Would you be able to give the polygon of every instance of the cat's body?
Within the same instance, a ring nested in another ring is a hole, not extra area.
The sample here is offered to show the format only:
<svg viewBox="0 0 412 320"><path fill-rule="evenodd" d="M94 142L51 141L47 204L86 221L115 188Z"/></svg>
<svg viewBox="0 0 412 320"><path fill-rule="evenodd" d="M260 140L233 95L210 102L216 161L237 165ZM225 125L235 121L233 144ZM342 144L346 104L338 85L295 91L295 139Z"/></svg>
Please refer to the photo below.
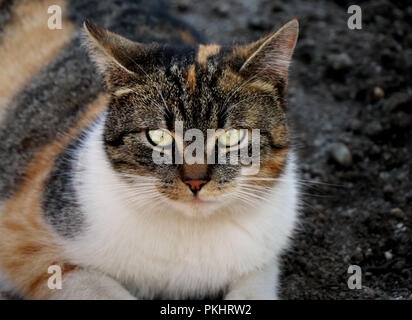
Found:
<svg viewBox="0 0 412 320"><path fill-rule="evenodd" d="M280 252L286 248L296 220L298 196L293 152L290 148L283 99L288 64L297 36L297 24L294 20L277 33L247 47L223 48L216 45L194 45L195 34L173 20L174 29L139 25L135 32L135 40L148 40L147 30L153 33L153 41L170 38L174 47L140 46L107 32L90 23L86 24L94 58L106 79L107 93L102 90L95 69L78 46L80 35L73 30L73 40L57 53L49 52L49 66L42 66L33 78L23 79L18 94L4 97L3 117L0 121L0 282L26 298L107 299L155 298L199 298L223 295L228 299L276 299ZM146 133L164 126L174 133L175 125L173 121L183 121L185 129L196 128L200 130L243 127L261 130L260 172L247 178L241 175L241 165L154 165L150 158L152 147ZM50 265L60 266L63 276L62 290L48 288ZM203 185L194 192L192 182L201 180ZM151 16L150 12L139 13L134 16ZM270 67L260 69L262 63ZM179 36L183 45L177 45Z"/></svg>
<svg viewBox="0 0 412 320"><path fill-rule="evenodd" d="M76 188L78 193L82 195L83 201L91 229L77 240L68 244L69 254L76 263L102 269L112 275L118 274L120 279L143 297L161 296L171 298L200 298L206 296L212 297L226 291L227 287L241 276L266 265L270 268L277 268L277 252L286 246L288 237L293 226L296 194L293 183L293 168L288 168L285 177L288 181L281 182L273 190L273 194L267 196L274 201L269 204L264 204L254 212L237 209L235 205L223 210L216 216L205 218L182 217L181 213L166 206L160 206L150 212L136 215L143 208L125 203L124 198L120 195L128 192L127 187L123 190L116 189L122 182L113 174L107 161L101 144L99 145L102 127L96 126L85 145L89 152L80 160L81 172L77 174L81 187ZM264 282L266 297L274 297L275 274ZM260 297L262 293L251 287L239 298ZM92 163L95 167L88 171Z"/></svg>

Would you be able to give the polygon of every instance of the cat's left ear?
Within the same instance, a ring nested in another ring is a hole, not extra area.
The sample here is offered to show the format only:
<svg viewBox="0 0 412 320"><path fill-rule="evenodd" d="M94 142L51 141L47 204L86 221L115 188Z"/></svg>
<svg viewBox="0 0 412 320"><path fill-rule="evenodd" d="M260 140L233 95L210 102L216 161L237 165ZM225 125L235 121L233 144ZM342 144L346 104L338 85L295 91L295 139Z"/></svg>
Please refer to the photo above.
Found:
<svg viewBox="0 0 412 320"><path fill-rule="evenodd" d="M243 75L248 76L254 76L259 79L275 84L281 84L286 86L289 67L298 36L299 26L297 19L293 19L282 27L277 31L270 34L254 43L238 49L237 53L242 56L244 62L238 71Z"/></svg>
<svg viewBox="0 0 412 320"><path fill-rule="evenodd" d="M110 69L119 68L128 73L134 73L136 68L136 57L144 55L147 50L145 45L132 41L119 35L105 29L101 28L91 21L87 19L84 23L84 29L88 37L85 38L84 42L88 48L90 55L97 65L100 71L104 74Z"/></svg>

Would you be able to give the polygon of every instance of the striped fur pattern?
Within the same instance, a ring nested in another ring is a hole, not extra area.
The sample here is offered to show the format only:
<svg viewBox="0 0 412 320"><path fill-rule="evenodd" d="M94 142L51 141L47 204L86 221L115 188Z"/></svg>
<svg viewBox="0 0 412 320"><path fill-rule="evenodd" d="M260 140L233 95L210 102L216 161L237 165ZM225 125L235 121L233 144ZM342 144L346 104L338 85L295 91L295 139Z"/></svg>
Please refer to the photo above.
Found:
<svg viewBox="0 0 412 320"><path fill-rule="evenodd" d="M227 299L275 299L279 269L278 256L287 246L297 218L298 192L295 180L295 159L290 141L284 94L287 86L287 71L297 38L298 22L293 20L277 31L247 46L222 47L216 44L202 44L202 38L191 28L167 15L163 1L80 1L17 0L5 2L8 8L0 18L0 52L2 56L0 82L0 263L0 287L31 299L80 299L199 298L223 296ZM147 137L148 130L163 129L176 134L176 121L182 121L184 130L196 128L206 135L207 129L260 129L260 171L255 176L242 176L242 164L155 164L152 159L153 147ZM54 31L46 29L47 6L58 3L63 9L63 30ZM62 274L62 289L50 289L48 267L52 265L60 266ZM185 181L189 178L208 181L195 196ZM13 61L21 42L34 54L23 55L21 62ZM105 28L87 20L82 31L80 25L87 14ZM128 22L126 30L120 20Z"/></svg>

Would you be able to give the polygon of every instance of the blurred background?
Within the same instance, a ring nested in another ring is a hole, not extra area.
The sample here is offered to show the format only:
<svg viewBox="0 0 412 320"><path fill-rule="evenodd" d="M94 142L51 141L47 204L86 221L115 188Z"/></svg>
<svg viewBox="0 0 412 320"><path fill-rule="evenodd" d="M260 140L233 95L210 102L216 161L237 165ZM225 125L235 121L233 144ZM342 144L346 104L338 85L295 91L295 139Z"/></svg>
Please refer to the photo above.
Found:
<svg viewBox="0 0 412 320"><path fill-rule="evenodd" d="M300 34L291 71L289 87L289 104L297 149L300 155L301 173L304 196L301 227L297 232L293 249L284 256L282 299L412 299L412 77L412 1L367 1L232 0L208 1L175 0L171 2L173 15L193 25L210 42L228 44L253 41L295 17L300 21ZM347 23L350 16L347 11L351 4L358 4L362 10L362 30L349 30ZM362 268L362 290L348 290L348 267L353 264Z"/></svg>

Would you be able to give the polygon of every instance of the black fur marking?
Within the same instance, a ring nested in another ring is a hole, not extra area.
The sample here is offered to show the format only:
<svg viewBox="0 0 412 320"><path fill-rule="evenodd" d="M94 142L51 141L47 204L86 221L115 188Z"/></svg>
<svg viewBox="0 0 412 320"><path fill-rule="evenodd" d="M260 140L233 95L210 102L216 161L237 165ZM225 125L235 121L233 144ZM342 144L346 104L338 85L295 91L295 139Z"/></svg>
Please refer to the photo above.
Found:
<svg viewBox="0 0 412 320"><path fill-rule="evenodd" d="M49 224L62 236L71 239L80 234L84 227L84 215L80 212L76 197L73 182L74 170L73 166L75 162L77 153L82 141L86 135L84 132L80 137L70 144L57 158L53 169L47 181L42 204L43 204L44 215Z"/></svg>
<svg viewBox="0 0 412 320"><path fill-rule="evenodd" d="M19 93L11 104L0 129L0 179L0 200L10 197L23 179L25 168L35 153L47 144L66 132L68 128L74 124L87 104L94 100L99 92L103 90L102 83L96 76L97 72L81 46L79 36L77 36L61 55L56 58L54 62L33 78L31 83Z"/></svg>
<svg viewBox="0 0 412 320"><path fill-rule="evenodd" d="M0 1L0 41L1 39L1 34L3 31L6 24L11 21L12 14L11 13L13 9L13 8L16 4L16 0L4 0Z"/></svg>

